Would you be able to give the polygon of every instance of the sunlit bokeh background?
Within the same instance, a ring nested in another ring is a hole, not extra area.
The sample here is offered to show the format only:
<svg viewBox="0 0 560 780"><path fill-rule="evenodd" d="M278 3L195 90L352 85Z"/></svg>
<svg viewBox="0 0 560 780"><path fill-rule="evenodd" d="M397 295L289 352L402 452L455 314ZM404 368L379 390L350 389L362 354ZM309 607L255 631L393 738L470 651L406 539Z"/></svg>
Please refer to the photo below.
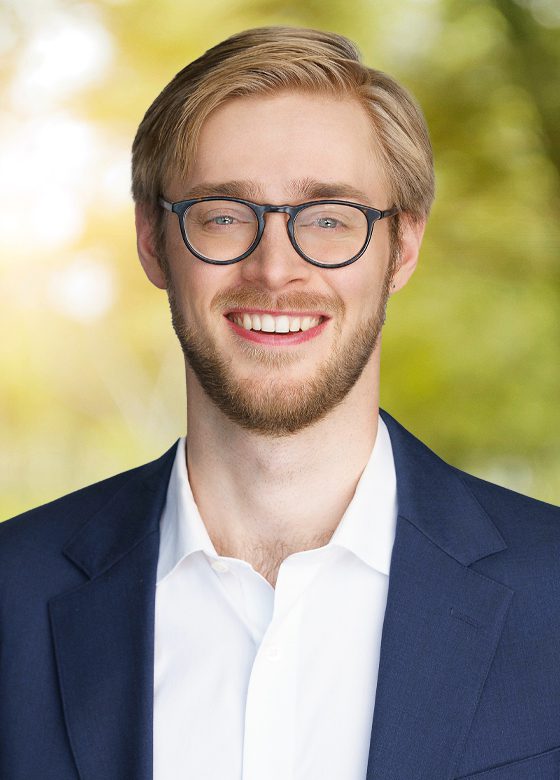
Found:
<svg viewBox="0 0 560 780"><path fill-rule="evenodd" d="M183 361L171 324L166 295L147 282L136 256L129 178L131 141L147 106L178 70L216 42L243 28L272 24L302 25L341 32L357 42L367 63L396 76L419 98L430 125L437 169L437 197L418 269L410 284L391 301L383 346L382 405L450 463L548 502L560 503L560 2L554 0L251 0L92 0L0 0L0 291L0 519L156 457L186 431Z"/></svg>

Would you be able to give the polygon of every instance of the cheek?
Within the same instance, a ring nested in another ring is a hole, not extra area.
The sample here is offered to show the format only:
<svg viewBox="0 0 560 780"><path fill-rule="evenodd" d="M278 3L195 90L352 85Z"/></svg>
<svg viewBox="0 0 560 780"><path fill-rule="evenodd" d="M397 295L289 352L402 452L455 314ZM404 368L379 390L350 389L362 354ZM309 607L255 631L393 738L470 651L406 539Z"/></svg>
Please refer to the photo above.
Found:
<svg viewBox="0 0 560 780"><path fill-rule="evenodd" d="M346 315L348 319L360 319L364 310L370 311L372 306L376 304L381 295L384 279L385 266L374 256L370 256L366 254L355 263L343 269L344 273L337 281L337 285L334 289L344 302L346 309Z"/></svg>
<svg viewBox="0 0 560 780"><path fill-rule="evenodd" d="M220 306L216 304L218 297L226 291L236 286L235 270L234 266L226 267L221 267L206 263L194 257L185 251L182 259L183 263L176 276L181 305L185 311L191 312L194 317L201 322L205 322L207 327L214 327L220 317Z"/></svg>

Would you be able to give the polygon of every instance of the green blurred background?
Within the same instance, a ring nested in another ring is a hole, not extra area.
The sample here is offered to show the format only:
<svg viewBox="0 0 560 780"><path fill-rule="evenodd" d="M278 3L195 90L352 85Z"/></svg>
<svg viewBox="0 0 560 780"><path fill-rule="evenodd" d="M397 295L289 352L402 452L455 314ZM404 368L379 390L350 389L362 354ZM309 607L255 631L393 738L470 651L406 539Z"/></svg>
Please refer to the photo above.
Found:
<svg viewBox="0 0 560 780"><path fill-rule="evenodd" d="M427 117L436 154L437 196L417 271L409 285L391 301L383 346L382 405L449 462L478 475L549 502L560 503L560 225L560 3L556 0L319 0L272 2L150 0L78 2L58 0L0 0L1 100L0 175L0 518L5 518L104 477L155 458L185 432L184 372L181 352L171 327L166 295L149 284L136 257L129 180L130 146L137 126L150 102L178 70L216 42L243 28L272 24L302 25L340 32L356 41L367 64L393 74L418 97Z"/></svg>

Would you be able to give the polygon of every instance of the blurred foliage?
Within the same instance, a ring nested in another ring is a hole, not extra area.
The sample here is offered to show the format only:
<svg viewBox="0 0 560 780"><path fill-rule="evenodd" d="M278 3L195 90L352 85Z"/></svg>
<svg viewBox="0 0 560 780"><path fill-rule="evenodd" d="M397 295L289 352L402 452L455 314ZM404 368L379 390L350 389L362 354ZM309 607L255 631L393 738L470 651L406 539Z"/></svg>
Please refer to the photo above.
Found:
<svg viewBox="0 0 560 780"><path fill-rule="evenodd" d="M368 0L251 1L209 0L205 3L143 0L85 3L0 0L0 50L5 64L0 79L13 134L37 115L41 95L23 108L13 94L35 38L65 17L96 28L100 52L112 52L103 70L43 106L43 119L49 111L78 119L94 134L100 150L81 175L83 223L70 237L47 246L0 238L1 327L0 444L0 517L6 517L161 454L185 429L183 358L171 328L166 296L148 283L136 258L132 209L121 180L104 169L116 155L125 161L137 126L150 102L179 69L218 41L243 28L272 24L304 25L340 32L356 41L368 65L390 72L414 93L428 118L435 154L438 191L418 269L409 285L391 301L383 346L382 405L450 463L553 504L560 502L560 262L560 11L556 0ZM33 201L41 173L33 166L19 168L3 188L4 204L12 204L14 188L25 214L23 237L33 232L33 217L49 204ZM55 157L60 170L73 166L70 152L51 148L40 132L33 139L41 159ZM65 67L79 66L87 48L83 45Z"/></svg>

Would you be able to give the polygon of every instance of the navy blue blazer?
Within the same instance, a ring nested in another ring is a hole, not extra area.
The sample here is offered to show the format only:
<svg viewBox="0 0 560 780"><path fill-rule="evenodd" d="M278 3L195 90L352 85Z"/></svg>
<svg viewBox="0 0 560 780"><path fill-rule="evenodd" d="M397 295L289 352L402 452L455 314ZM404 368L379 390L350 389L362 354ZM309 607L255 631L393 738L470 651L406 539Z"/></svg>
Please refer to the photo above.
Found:
<svg viewBox="0 0 560 780"><path fill-rule="evenodd" d="M560 510L468 475L446 464L383 411L390 435L396 464L399 513L391 565L367 776L367 780L560 780ZM154 609L160 519L177 443L156 460L84 488L0 524L0 780L152 780ZM214 745L219 749L221 734L213 734ZM330 680L325 680L324 697L329 697Z"/></svg>

